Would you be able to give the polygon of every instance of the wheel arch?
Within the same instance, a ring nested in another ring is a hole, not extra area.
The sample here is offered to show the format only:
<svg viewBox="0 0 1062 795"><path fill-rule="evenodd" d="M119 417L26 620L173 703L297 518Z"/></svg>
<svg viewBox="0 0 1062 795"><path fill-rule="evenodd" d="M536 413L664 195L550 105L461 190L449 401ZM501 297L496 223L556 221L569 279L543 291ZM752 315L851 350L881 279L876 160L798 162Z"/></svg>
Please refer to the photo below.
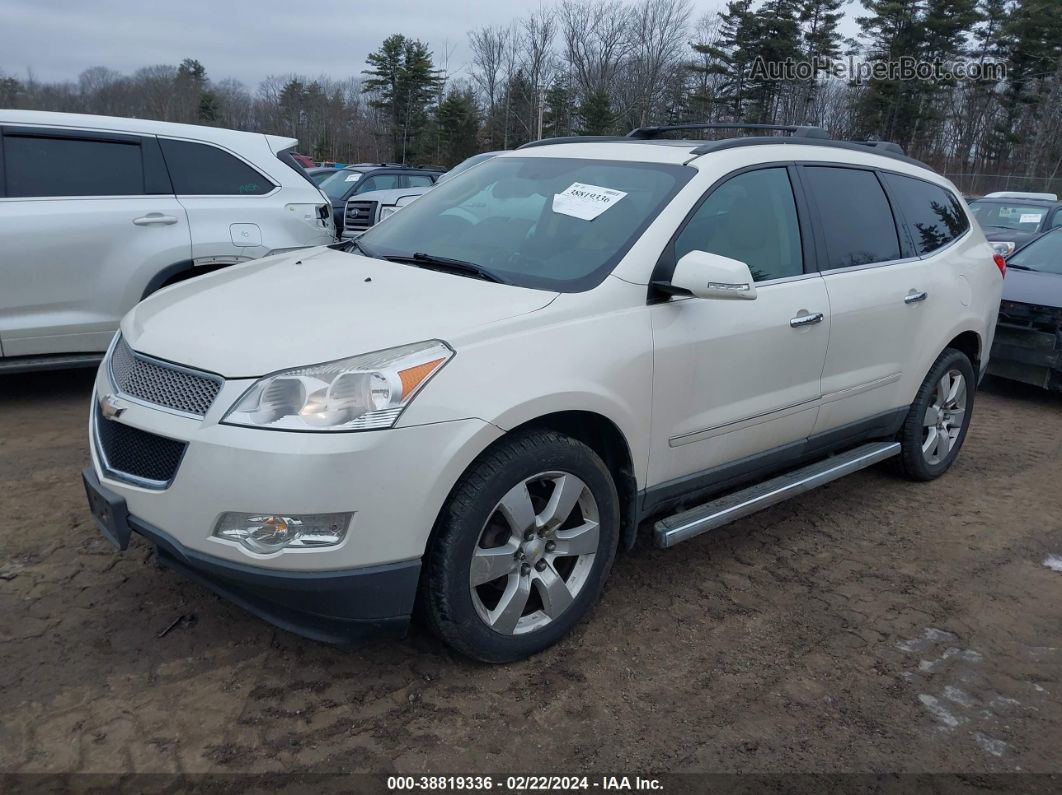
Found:
<svg viewBox="0 0 1062 795"><path fill-rule="evenodd" d="M945 347L958 350L969 358L974 369L975 376L979 375L981 366L982 354L982 344L981 335L975 331L971 330L966 330L959 333L952 338Z"/></svg>

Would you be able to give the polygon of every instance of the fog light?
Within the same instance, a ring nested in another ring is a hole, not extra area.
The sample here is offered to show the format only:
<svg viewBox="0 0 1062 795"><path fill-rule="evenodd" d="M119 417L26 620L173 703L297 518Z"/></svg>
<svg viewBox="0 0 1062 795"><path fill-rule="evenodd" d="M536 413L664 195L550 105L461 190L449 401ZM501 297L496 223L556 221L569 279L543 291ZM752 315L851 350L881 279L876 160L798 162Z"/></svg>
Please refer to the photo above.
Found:
<svg viewBox="0 0 1062 795"><path fill-rule="evenodd" d="M219 519L213 531L215 537L237 542L253 552L270 553L286 548L317 548L337 545L345 538L353 513L306 514L296 515L257 514L226 512Z"/></svg>

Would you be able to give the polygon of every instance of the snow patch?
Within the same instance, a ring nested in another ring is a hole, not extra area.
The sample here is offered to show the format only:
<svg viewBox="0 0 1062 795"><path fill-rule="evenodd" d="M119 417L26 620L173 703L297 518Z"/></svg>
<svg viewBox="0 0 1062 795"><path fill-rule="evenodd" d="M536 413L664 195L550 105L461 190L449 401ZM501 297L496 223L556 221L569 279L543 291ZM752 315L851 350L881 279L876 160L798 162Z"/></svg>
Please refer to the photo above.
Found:
<svg viewBox="0 0 1062 795"><path fill-rule="evenodd" d="M1043 561L1044 566L1054 571L1062 573L1062 555L1049 554Z"/></svg>

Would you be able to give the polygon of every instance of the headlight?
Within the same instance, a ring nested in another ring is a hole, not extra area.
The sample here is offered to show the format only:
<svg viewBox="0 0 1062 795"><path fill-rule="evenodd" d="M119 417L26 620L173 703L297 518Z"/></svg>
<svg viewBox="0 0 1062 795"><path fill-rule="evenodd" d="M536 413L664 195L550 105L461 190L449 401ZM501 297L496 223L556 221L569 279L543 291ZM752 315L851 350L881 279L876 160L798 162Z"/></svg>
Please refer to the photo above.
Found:
<svg viewBox="0 0 1062 795"><path fill-rule="evenodd" d="M1005 257L1009 256L1014 250L1016 246L1015 242L993 242L991 245L994 252L995 253Z"/></svg>
<svg viewBox="0 0 1062 795"><path fill-rule="evenodd" d="M401 209L401 206L389 206L383 207L380 211L380 215L379 220L382 221L389 217Z"/></svg>
<svg viewBox="0 0 1062 795"><path fill-rule="evenodd" d="M389 428L420 389L455 353L447 344L439 340L429 340L331 362L283 371L261 378L239 399L221 421L225 424L300 431L350 431Z"/></svg>

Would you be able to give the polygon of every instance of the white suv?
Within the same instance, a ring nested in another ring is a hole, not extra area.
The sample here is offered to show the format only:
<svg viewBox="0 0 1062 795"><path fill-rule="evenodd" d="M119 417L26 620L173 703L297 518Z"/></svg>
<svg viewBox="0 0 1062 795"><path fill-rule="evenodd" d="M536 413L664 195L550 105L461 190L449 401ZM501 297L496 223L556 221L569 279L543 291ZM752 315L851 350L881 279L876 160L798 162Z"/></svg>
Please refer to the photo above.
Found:
<svg viewBox="0 0 1062 795"><path fill-rule="evenodd" d="M342 251L326 249L275 257L177 286L128 313L99 373L91 409L92 466L84 471L90 502L101 531L123 549L134 532L157 546L160 560L282 627L331 642L404 629L414 609L449 645L484 661L516 660L553 644L586 614L600 593L618 550L632 547L639 524L653 519L655 544L667 547L779 500L890 457L914 480L934 479L951 467L969 426L976 384L986 365L1003 282L1000 264L951 183L888 147L829 141L816 129L796 128L791 135L707 142L665 140L645 129L628 138L548 141L499 156L429 192Z"/></svg>
<svg viewBox="0 0 1062 795"><path fill-rule="evenodd" d="M109 117L0 109L0 353L0 372L98 362L121 318L138 301L162 287L210 270L284 250L334 243L335 231L327 199L290 156L295 139L206 127Z"/></svg>

